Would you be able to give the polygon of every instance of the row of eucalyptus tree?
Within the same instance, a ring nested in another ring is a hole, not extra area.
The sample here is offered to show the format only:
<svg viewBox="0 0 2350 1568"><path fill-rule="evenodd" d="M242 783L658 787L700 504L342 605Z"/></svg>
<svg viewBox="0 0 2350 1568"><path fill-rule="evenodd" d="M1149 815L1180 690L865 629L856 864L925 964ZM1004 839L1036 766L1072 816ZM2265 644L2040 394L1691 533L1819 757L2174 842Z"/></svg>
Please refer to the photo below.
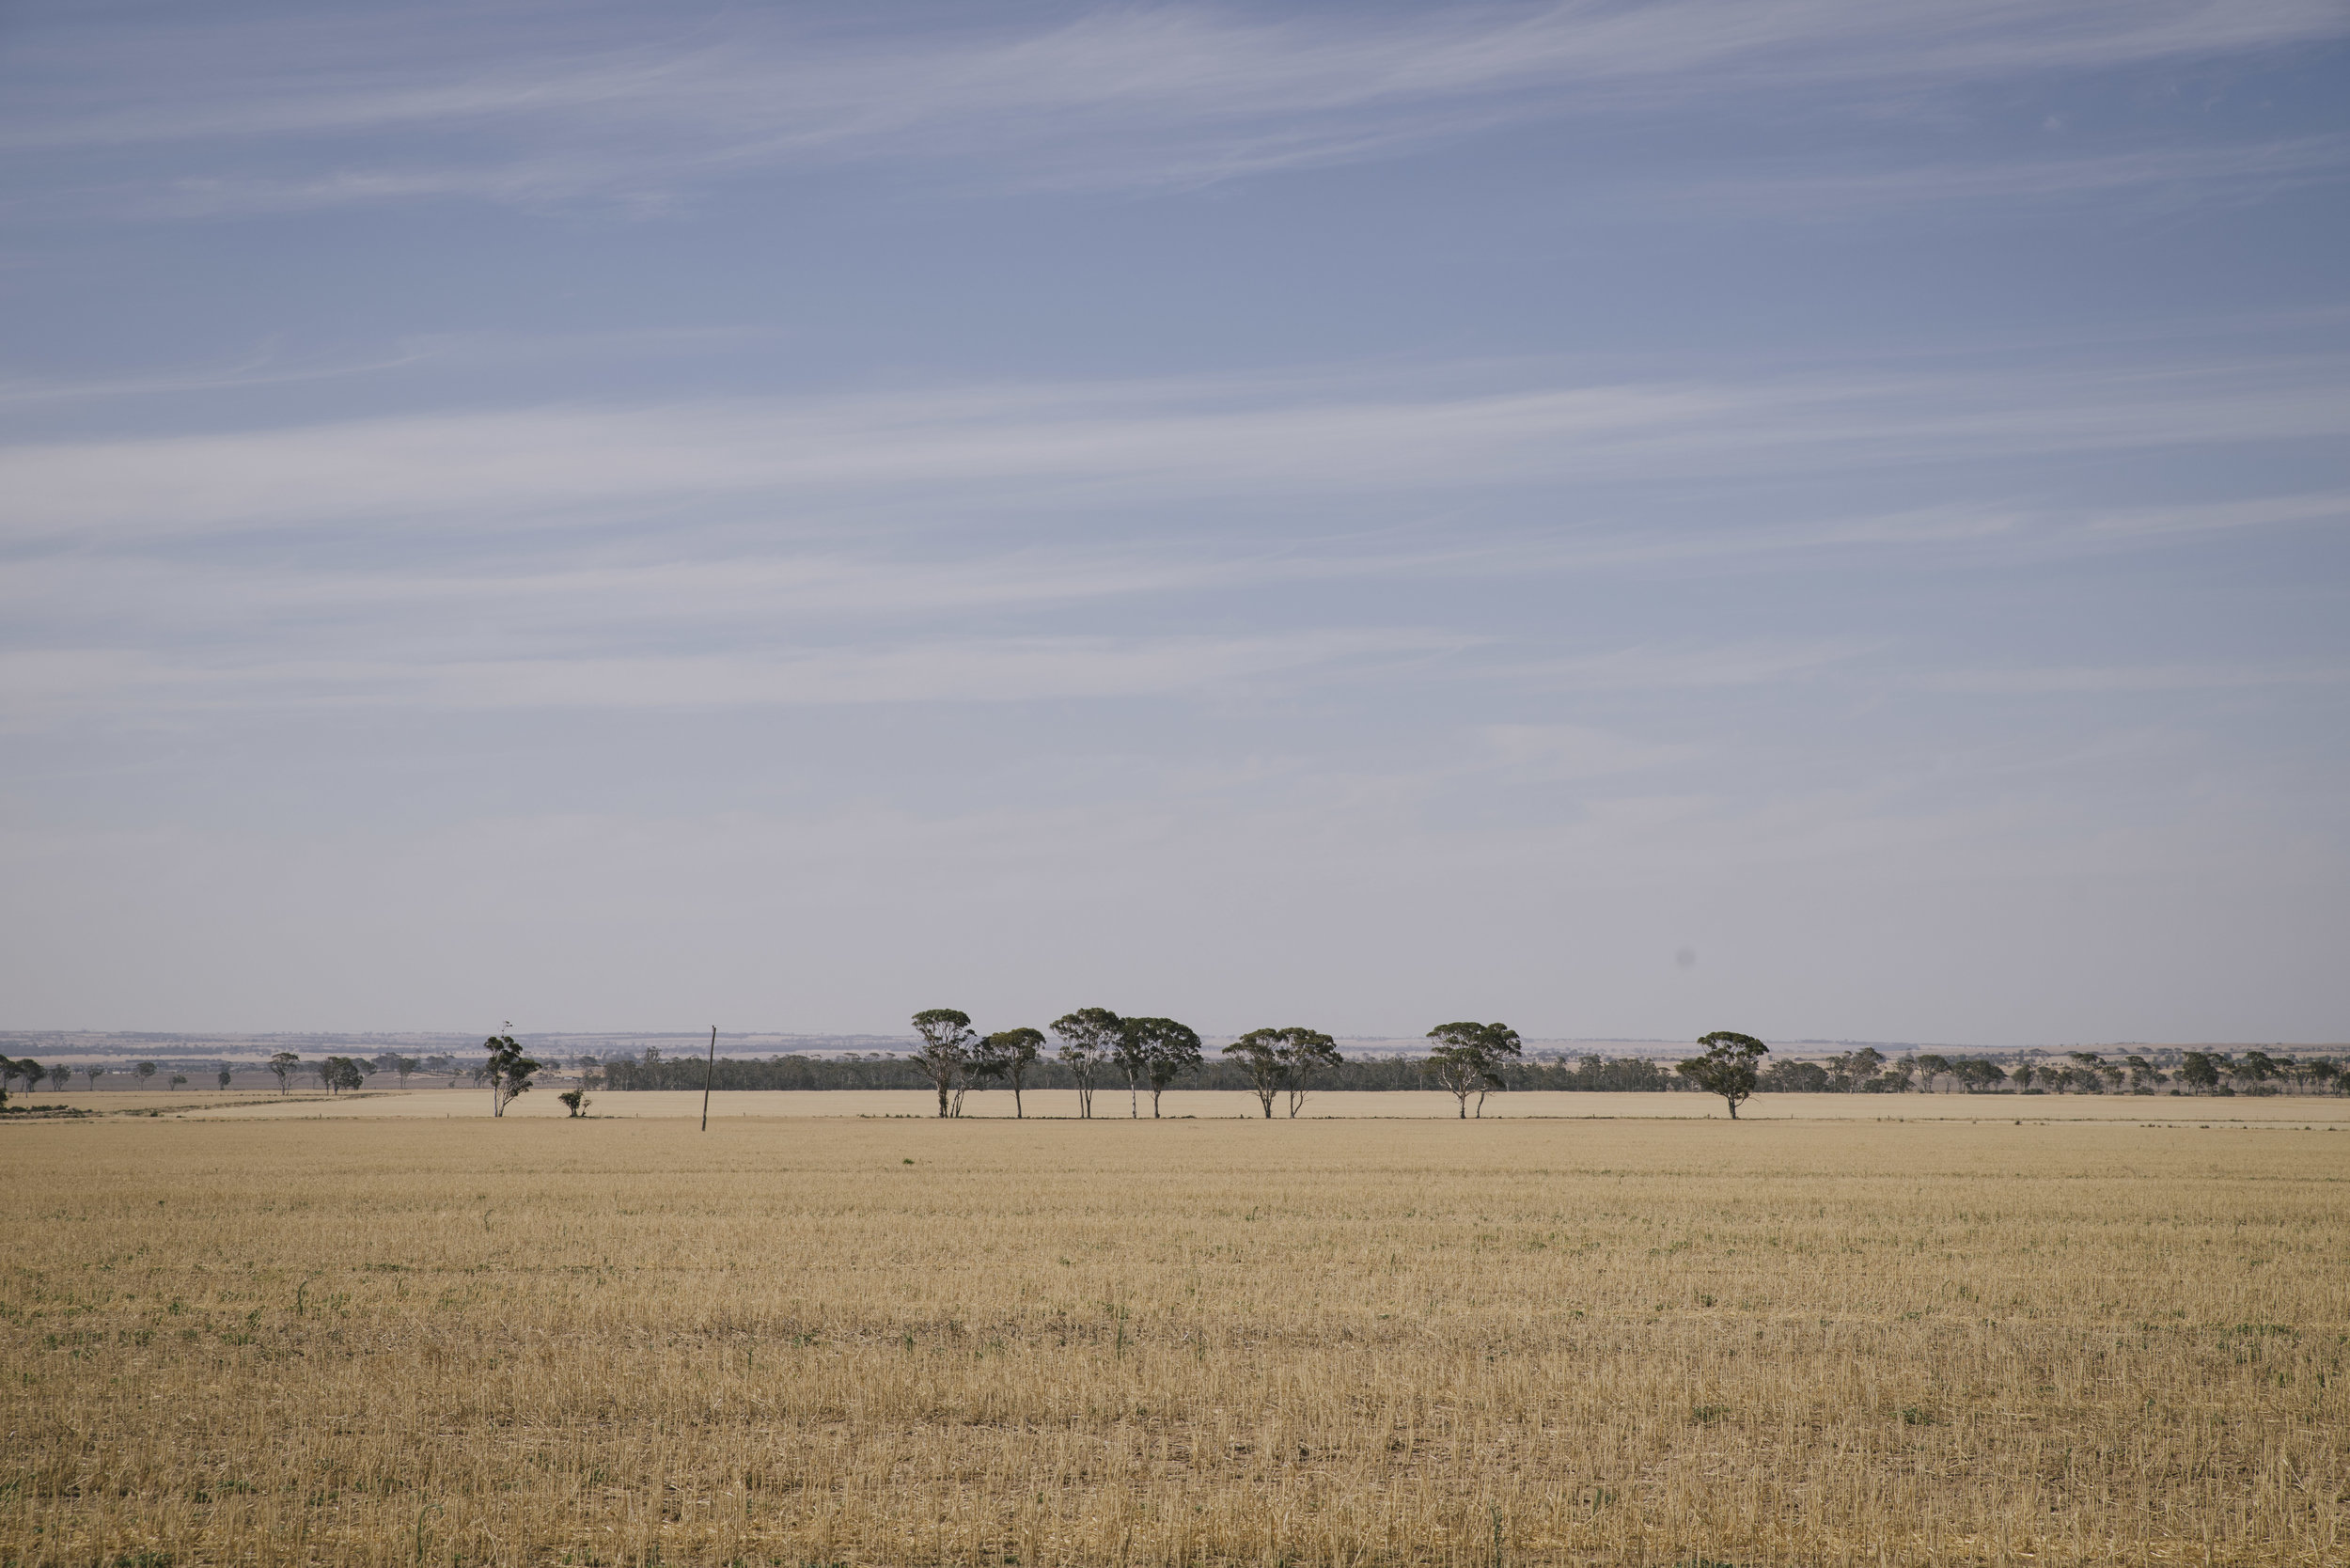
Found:
<svg viewBox="0 0 2350 1568"><path fill-rule="evenodd" d="M1026 1027L981 1034L960 1009L929 1009L911 1019L921 1043L912 1059L935 1089L939 1118L960 1117L967 1091L999 1082L1011 1090L1017 1118L1025 1115L1023 1093L1026 1078L1057 1040L1052 1058L1067 1070L1076 1090L1080 1119L1092 1119L1097 1090L1122 1078L1130 1091L1130 1117L1138 1118L1140 1093L1150 1090L1154 1118L1161 1116L1162 1095L1177 1079L1202 1067L1203 1048L1198 1032L1175 1020L1153 1016L1123 1017L1107 1008L1090 1007L1069 1012L1050 1024L1051 1034ZM1322 1031L1296 1026L1253 1029L1223 1047L1222 1054L1246 1070L1265 1118L1272 1119L1277 1102L1285 1103L1289 1117L1297 1117L1313 1085L1343 1061L1333 1039ZM1457 1021L1429 1031L1432 1048L1422 1071L1455 1098L1465 1119L1473 1098L1480 1117L1486 1095L1504 1087L1502 1067L1521 1056L1520 1036L1506 1025Z"/></svg>

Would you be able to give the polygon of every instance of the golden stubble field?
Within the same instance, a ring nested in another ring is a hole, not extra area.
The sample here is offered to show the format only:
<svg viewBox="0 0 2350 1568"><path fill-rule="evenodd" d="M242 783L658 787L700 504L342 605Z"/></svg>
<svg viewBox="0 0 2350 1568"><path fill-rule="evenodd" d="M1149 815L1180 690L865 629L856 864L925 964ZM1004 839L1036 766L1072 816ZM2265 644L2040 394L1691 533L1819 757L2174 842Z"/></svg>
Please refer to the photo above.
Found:
<svg viewBox="0 0 2350 1568"><path fill-rule="evenodd" d="M193 1563L1386 1564L2339 1563L2350 1560L2348 1134L2278 1128L1769 1121L109 1121L12 1126L0 1135L10 1208L0 1563Z"/></svg>

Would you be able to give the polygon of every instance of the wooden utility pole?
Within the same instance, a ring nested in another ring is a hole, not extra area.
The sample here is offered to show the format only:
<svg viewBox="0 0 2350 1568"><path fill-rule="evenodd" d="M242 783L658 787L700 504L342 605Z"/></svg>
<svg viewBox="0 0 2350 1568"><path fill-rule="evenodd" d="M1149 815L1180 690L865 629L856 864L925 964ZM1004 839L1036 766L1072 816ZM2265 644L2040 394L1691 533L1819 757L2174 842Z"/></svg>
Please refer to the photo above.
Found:
<svg viewBox="0 0 2350 1568"><path fill-rule="evenodd" d="M712 1078L714 1074L714 1050L718 1028L713 1025L712 1031L709 1058L706 1063L705 1085L705 1094L702 1111L700 1130L706 1133L707 1129Z"/></svg>

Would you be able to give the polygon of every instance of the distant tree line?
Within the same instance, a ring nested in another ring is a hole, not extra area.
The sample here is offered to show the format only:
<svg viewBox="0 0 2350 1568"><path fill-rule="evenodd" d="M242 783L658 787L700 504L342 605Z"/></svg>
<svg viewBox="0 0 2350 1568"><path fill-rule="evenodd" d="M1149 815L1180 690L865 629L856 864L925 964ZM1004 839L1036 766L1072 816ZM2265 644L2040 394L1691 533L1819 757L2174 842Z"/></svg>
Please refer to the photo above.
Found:
<svg viewBox="0 0 2350 1568"><path fill-rule="evenodd" d="M1075 1090L1081 1118L1093 1116L1096 1091L1126 1086L1133 1117L1147 1095L1154 1117L1171 1086L1252 1093L1268 1119L1280 1107L1295 1118L1312 1090L1392 1091L1438 1088L1455 1095L1463 1118L1480 1111L1489 1093L1517 1091L1644 1092L1700 1091L1722 1096L1731 1114L1753 1093L2252 1094L2350 1092L2350 1071L2337 1058L2265 1052L2011 1053L2005 1063L1987 1054L1913 1053L1895 1058L1867 1045L1819 1059L1772 1059L1760 1039L1722 1030L1701 1038L1699 1056L1677 1062L1599 1055L1528 1059L1516 1032L1504 1024L1451 1023L1430 1031L1426 1054L1345 1058L1328 1034L1300 1027L1257 1028L1214 1052L1184 1024L1088 1008L1061 1016L1046 1031L1026 1027L981 1035L958 1010L928 1010L914 1018L920 1047L913 1053L732 1059L663 1056L575 1057L581 1085L562 1098L572 1116L584 1115L588 1090L931 1090L942 1117L959 1116L970 1091L1004 1088L1022 1115L1026 1090ZM415 1074L490 1088L496 1115L544 1070L507 1033L487 1040L478 1062L445 1055L303 1058L282 1050L263 1063L284 1093L307 1074L331 1094L361 1089L381 1073L406 1086ZM101 1062L73 1067L0 1057L0 1106L11 1086L68 1088L78 1073L91 1089L113 1069ZM144 1061L128 1070L143 1086L156 1078L158 1065ZM218 1088L230 1088L231 1067L219 1064Z"/></svg>
<svg viewBox="0 0 2350 1568"><path fill-rule="evenodd" d="M2056 1058L1919 1053L1895 1058L1866 1046L1818 1060L1784 1058L1759 1065L1768 1047L1725 1030L1690 1064L1591 1054L1559 1059L1528 1059L1517 1049L1492 1049L1473 1037L1436 1041L1429 1054L1345 1058L1317 1030L1261 1029L1176 1070L1188 1088L1255 1093L1267 1117L1282 1103L1295 1116L1307 1087L1347 1091L1392 1091L1442 1087L1462 1095L1465 1115L1484 1092L1550 1090L1590 1092L1722 1091L1715 1083L1728 1084L1740 1101L1753 1093L2308 1093L2350 1092L2350 1074L2334 1059L2266 1054L2185 1051L2167 1070L2141 1055L2073 1052ZM1065 1017L1101 1031L1078 1060L1047 1052L1041 1031L1006 1031L1036 1036L999 1058L1005 1046L948 1020L932 1020L940 1038L914 1055L789 1056L761 1059L719 1058L708 1072L720 1090L930 1090L942 1095L945 1114L952 1117L969 1091L993 1087L1076 1090L1087 1106L1096 1088L1128 1081L1118 1054L1118 1018L1105 1009ZM619 1055L593 1064L603 1086L616 1090L700 1089L706 1062L648 1049L641 1059ZM1134 1090L1149 1093L1149 1068L1138 1059ZM1444 1030L1502 1030L1515 1043L1504 1026L1443 1026Z"/></svg>
<svg viewBox="0 0 2350 1568"><path fill-rule="evenodd" d="M1820 1061L1780 1060L1759 1073L1758 1087L1765 1092L1935 1092L2050 1094L2169 1093L2238 1094L2350 1092L2350 1078L2340 1062L2326 1058L2280 1056L2254 1048L2239 1055L2201 1051L2180 1052L2169 1070L2141 1054L2072 1051L2055 1058L2039 1053L2018 1054L2005 1065L1990 1057L1919 1053L1892 1060L1866 1047Z"/></svg>
<svg viewBox="0 0 2350 1568"><path fill-rule="evenodd" d="M1251 1030L1212 1055L1195 1030L1172 1019L1121 1016L1107 1009L1088 1007L1063 1015L1045 1031L1027 1027L982 1035L958 1009L925 1010L913 1020L922 1045L911 1055L790 1056L749 1060L664 1056L657 1048L588 1063L601 1087L615 1090L698 1090L705 1084L729 1090L930 1090L943 1118L960 1115L969 1092L1000 1087L1012 1093L1016 1116L1028 1089L1074 1090L1081 1118L1092 1116L1100 1090L1127 1087L1130 1116L1138 1116L1144 1096L1158 1116L1165 1090L1176 1086L1254 1094L1267 1119L1279 1107L1294 1118L1314 1090L1373 1091L1441 1088L1454 1094L1465 1118L1492 1092L1539 1090L1656 1091L1688 1087L1659 1061L1591 1056L1573 1061L1526 1060L1517 1032L1501 1024L1454 1023L1431 1030L1428 1054L1349 1059L1327 1033L1295 1026Z"/></svg>

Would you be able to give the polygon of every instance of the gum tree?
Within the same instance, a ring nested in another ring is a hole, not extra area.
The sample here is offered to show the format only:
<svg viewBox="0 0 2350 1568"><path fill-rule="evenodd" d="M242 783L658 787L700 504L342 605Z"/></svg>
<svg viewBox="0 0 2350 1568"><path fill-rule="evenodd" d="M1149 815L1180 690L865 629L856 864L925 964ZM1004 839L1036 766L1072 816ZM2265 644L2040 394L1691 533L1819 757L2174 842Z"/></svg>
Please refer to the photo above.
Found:
<svg viewBox="0 0 2350 1568"><path fill-rule="evenodd" d="M1675 1071L1707 1091L1724 1097L1731 1120L1738 1119L1737 1106L1753 1094L1759 1076L1755 1064L1769 1049L1760 1039L1732 1031L1714 1031L1700 1038L1697 1043L1704 1049L1701 1056L1677 1063Z"/></svg>
<svg viewBox="0 0 2350 1568"><path fill-rule="evenodd" d="M979 1077L1004 1078L1014 1096L1016 1120L1024 1118L1022 1099L1025 1076L1040 1059L1046 1037L1035 1028L1023 1027L988 1035L981 1043L975 1070Z"/></svg>
<svg viewBox="0 0 2350 1568"><path fill-rule="evenodd" d="M1161 1096L1178 1075L1199 1069L1203 1052L1198 1035L1186 1026L1167 1018L1148 1017L1126 1020L1121 1036L1120 1065L1131 1059L1130 1084L1136 1074L1152 1090L1154 1120L1161 1116Z"/></svg>
<svg viewBox="0 0 2350 1568"><path fill-rule="evenodd" d="M1252 1092L1259 1098L1264 1118L1272 1119L1274 1103L1284 1087L1288 1068L1282 1052L1287 1029L1258 1028L1246 1033L1223 1048L1221 1055L1237 1059L1250 1076Z"/></svg>
<svg viewBox="0 0 2350 1568"><path fill-rule="evenodd" d="M301 1058L295 1053L281 1051L271 1056L267 1064L268 1069L276 1078L279 1084L281 1095L288 1091L290 1075L301 1064Z"/></svg>
<svg viewBox="0 0 2350 1568"><path fill-rule="evenodd" d="M923 1043L915 1055L915 1063L933 1084L938 1097L938 1117L944 1119L960 1112L961 1099L979 1038L971 1027L969 1015L954 1009L931 1009L913 1014L912 1023ZM950 1093L954 1100L951 1113L949 1104Z"/></svg>
<svg viewBox="0 0 2350 1568"><path fill-rule="evenodd" d="M529 1090L534 1074L542 1069L543 1064L528 1057L509 1031L491 1037L485 1043L487 1057L481 1075L493 1092L493 1115L501 1118L514 1098Z"/></svg>
<svg viewBox="0 0 2350 1568"><path fill-rule="evenodd" d="M1093 1112L1093 1095L1100 1071L1114 1058L1122 1031L1122 1020L1112 1011L1096 1007L1077 1010L1054 1021L1050 1027L1062 1043L1057 1052L1058 1059L1070 1068L1078 1093L1080 1119L1091 1119Z"/></svg>
<svg viewBox="0 0 2350 1568"><path fill-rule="evenodd" d="M1147 1071L1147 1034L1138 1027L1150 1021L1141 1019L1123 1019L1111 1049L1112 1058L1128 1082L1130 1092L1130 1119L1138 1117L1138 1090Z"/></svg>
<svg viewBox="0 0 2350 1568"><path fill-rule="evenodd" d="M1283 1051L1288 1073L1285 1084L1288 1118L1297 1119L1315 1074L1343 1066L1343 1058L1331 1036L1314 1030L1294 1027L1283 1031L1286 1037Z"/></svg>
<svg viewBox="0 0 2350 1568"><path fill-rule="evenodd" d="M1259 1097L1264 1117L1271 1119L1275 1099L1286 1093L1289 1116L1295 1120L1303 1105L1314 1073L1343 1064L1331 1036L1301 1027L1253 1029L1224 1048L1223 1054L1237 1058L1251 1077L1251 1091Z"/></svg>
<svg viewBox="0 0 2350 1568"><path fill-rule="evenodd" d="M1517 1032L1505 1024L1465 1021L1437 1026L1427 1034L1434 1044L1422 1071L1447 1091L1455 1094L1461 1119L1468 1119L1468 1097L1476 1095L1479 1120L1486 1095L1506 1086L1500 1069L1508 1061L1521 1057L1521 1043Z"/></svg>

